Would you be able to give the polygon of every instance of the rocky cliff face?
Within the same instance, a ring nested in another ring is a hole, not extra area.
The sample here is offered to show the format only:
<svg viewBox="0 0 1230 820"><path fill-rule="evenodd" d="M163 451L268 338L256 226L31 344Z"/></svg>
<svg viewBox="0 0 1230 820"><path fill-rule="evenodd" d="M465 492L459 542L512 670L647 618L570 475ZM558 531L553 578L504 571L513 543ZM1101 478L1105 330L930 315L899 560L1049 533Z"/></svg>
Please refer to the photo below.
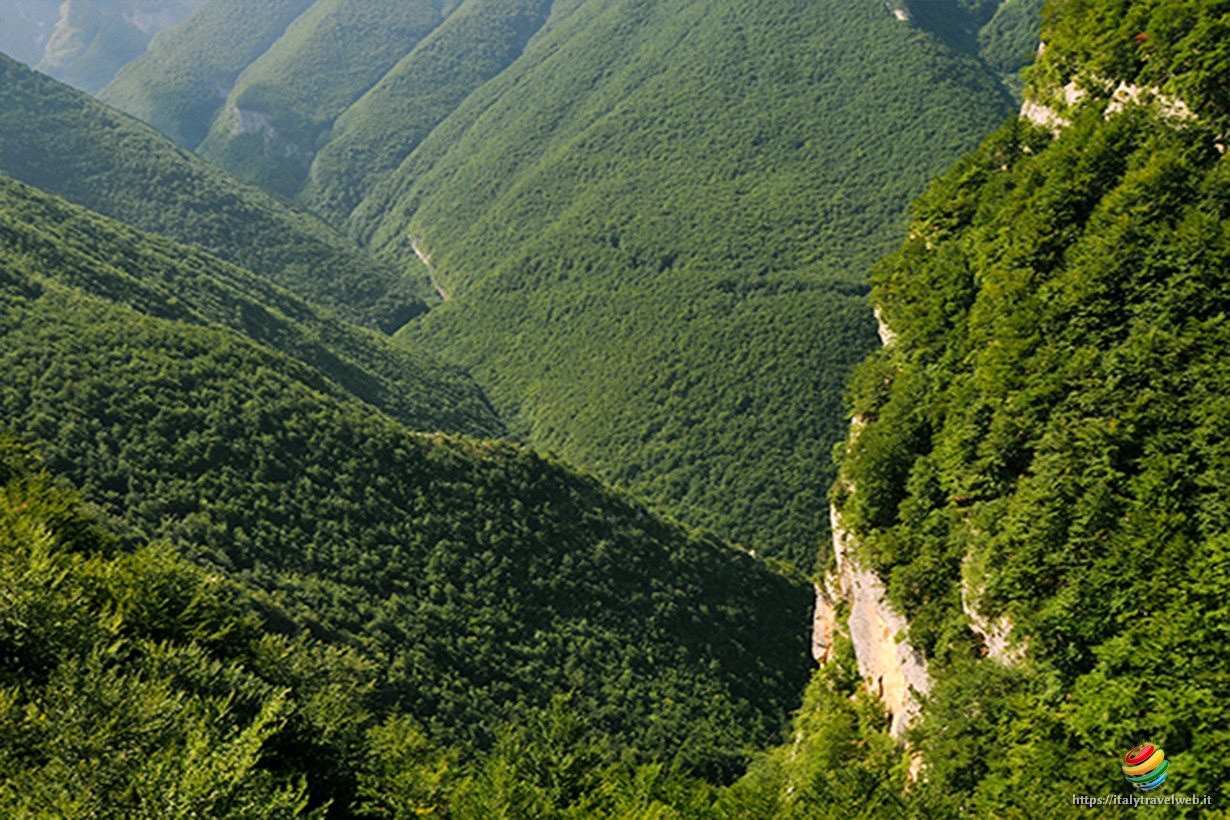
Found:
<svg viewBox="0 0 1230 820"><path fill-rule="evenodd" d="M831 505L830 510L833 549L836 560L836 572L827 577L822 585L817 585L812 647L813 657L823 665L831 656L834 635L839 629L837 600L844 602L850 612L845 625L853 644L859 670L869 689L881 699L892 718L890 733L900 739L919 711L918 695L927 693L930 687L925 657L907 640L908 622L889 604L883 583L874 571L862 568L856 556L858 542L842 522L840 510ZM895 341L896 336L883 320L877 307L876 316L881 343L887 347ZM851 421L850 440L856 438L865 422L856 415Z"/></svg>
<svg viewBox="0 0 1230 820"><path fill-rule="evenodd" d="M843 524L839 508L830 509L836 572L817 585L812 647L813 656L821 665L831 658L834 635L844 627L839 621L839 601L850 611L844 625L854 645L858 667L870 690L879 696L892 717L891 733L899 739L919 712L918 695L927 693L930 687L926 659L907 639L909 623L888 602L884 585L874 571L862 568L858 563L856 538ZM979 607L986 579L975 568L975 556L970 554L963 565L961 593L962 608L972 632L982 641L986 658L1008 665L1018 663L1028 648L1024 643L1012 640L1013 622L1006 617L989 617ZM1178 125L1195 117L1185 102L1162 93L1159 89L1106 81L1104 116L1110 117L1132 105L1153 105L1162 117ZM1057 134L1070 123L1070 111L1090 93L1074 79L1062 87L1024 101L1020 116ZM897 338L876 306L875 315L882 346L891 346ZM851 420L850 442L859 435L865 421L857 416Z"/></svg>
<svg viewBox="0 0 1230 820"><path fill-rule="evenodd" d="M869 689L880 697L892 719L890 734L900 739L919 711L918 695L927 693L930 687L925 657L907 639L908 623L888 602L885 589L875 572L861 568L853 552L856 541L842 523L839 511L832 509L831 516L834 550L837 557L836 594L848 604L850 612L846 625L855 650L859 670Z"/></svg>

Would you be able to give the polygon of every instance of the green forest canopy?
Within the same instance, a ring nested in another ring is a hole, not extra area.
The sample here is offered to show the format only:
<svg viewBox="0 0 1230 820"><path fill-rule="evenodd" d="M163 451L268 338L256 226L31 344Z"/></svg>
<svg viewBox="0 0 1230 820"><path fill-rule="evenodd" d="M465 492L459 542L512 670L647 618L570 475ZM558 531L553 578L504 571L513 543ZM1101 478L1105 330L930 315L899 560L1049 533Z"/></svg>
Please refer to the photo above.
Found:
<svg viewBox="0 0 1230 820"><path fill-rule="evenodd" d="M263 629L350 653L374 715L409 714L437 744L481 751L570 692L569 714L584 716L586 731L603 739L598 763L670 761L719 781L736 775L750 749L775 740L806 676L810 588L709 537L694 536L589 478L515 444L415 432L356 398L312 365L256 343L210 313L205 275L190 270L143 270L145 264L171 266L167 244L8 182L0 252L0 416L22 441L37 442L49 467L74 483L89 502L112 518L119 548L126 552L152 540L246 589ZM323 800L351 775L341 774L306 783L312 800ZM190 282L193 272L202 280L184 292L200 305L168 298L159 280ZM327 725L305 731L303 755L330 737ZM66 240L58 257L39 243L55 234Z"/></svg>

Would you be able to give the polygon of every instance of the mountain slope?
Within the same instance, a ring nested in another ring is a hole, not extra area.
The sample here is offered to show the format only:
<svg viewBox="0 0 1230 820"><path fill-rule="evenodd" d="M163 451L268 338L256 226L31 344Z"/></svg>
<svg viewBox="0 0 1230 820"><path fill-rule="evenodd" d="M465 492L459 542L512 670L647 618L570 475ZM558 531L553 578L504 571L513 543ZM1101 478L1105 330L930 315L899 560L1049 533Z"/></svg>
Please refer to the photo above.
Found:
<svg viewBox="0 0 1230 820"><path fill-rule="evenodd" d="M791 748L764 762L757 783L788 805L798 791L835 795L844 783L882 780L905 812L929 816L1046 816L1073 810L1070 795L1144 796L1124 780L1120 764L1127 750L1146 742L1162 747L1171 769L1153 798L1196 795L1196 802L1166 808L1197 817L1230 798L1221 774L1229 689L1230 503L1230 401L1225 358L1230 267L1230 162L1224 147L1230 108L1217 91L1230 66L1227 4L1107 1L1051 3L1044 32L1047 49L1031 78L1027 112L957 164L916 203L909 237L874 273L874 296L894 341L859 367L852 386L853 430L833 495L847 553L883 580L893 608L909 618L908 641L925 656L929 686L906 750L867 725L865 750L827 770L816 770ZM856 709L822 713L862 686L830 668L796 727L804 748L849 731ZM1030 775L1059 761L1046 791L1030 787Z"/></svg>
<svg viewBox="0 0 1230 820"><path fill-rule="evenodd" d="M187 17L202 0L124 0L102 3L92 0L6 0L0 7L0 50L70 85L89 92L96 92L110 80L119 68L141 54L155 33L174 27Z"/></svg>
<svg viewBox="0 0 1230 820"><path fill-rule="evenodd" d="M300 189L318 144L335 119L394 66L417 42L439 25L450 3L443 0L318 0L286 29L282 36L239 75L223 109L214 117L211 129L197 150L247 180L291 197Z"/></svg>
<svg viewBox="0 0 1230 820"><path fill-rule="evenodd" d="M286 0L255 4L241 0L206 0L183 24L153 38L145 54L125 65L99 93L100 99L148 123L184 147L192 150L203 140L217 111L221 108L241 71L274 43L287 27L312 4L312 0Z"/></svg>
<svg viewBox="0 0 1230 820"><path fill-rule="evenodd" d="M17 0L0 5L0 51L29 65L35 65L40 60L47 43L51 36L59 16L59 3L54 0Z"/></svg>
<svg viewBox="0 0 1230 820"><path fill-rule="evenodd" d="M937 172L1003 119L1014 105L1001 80L1020 60L1015 48L1037 9L1030 1L888 4L877 1L792 3L768 8L694 0L666 6L569 0L430 5L440 16L432 31L400 38L336 0L319 0L243 71L202 150L242 174L294 195L402 268L425 274L414 244L427 255L450 302L411 331L473 370L519 435L634 490L672 514L808 568L828 529L822 497L833 474L827 455L840 436L840 391L850 367L874 345L873 322L862 300L863 270L888 247L909 199ZM129 101L158 86L149 63L122 78ZM220 34L204 30L181 48L195 52ZM429 4L401 4L398 15L426 14ZM376 54L357 71L339 70L369 50Z"/></svg>
<svg viewBox="0 0 1230 820"><path fill-rule="evenodd" d="M388 257L414 265L412 239L419 239L451 300L406 332L445 349L471 369L518 431L687 519L808 568L828 525L822 508L831 446L841 436L840 393L848 369L874 345L873 323L859 290L863 270L887 245L906 203L928 177L972 144L1009 112L1009 97L979 60L894 17L879 3L790 3L772 8L698 2L668 7L622 2L560 4L517 62L471 95L353 212L350 229Z"/></svg>
<svg viewBox="0 0 1230 820"><path fill-rule="evenodd" d="M341 224L387 173L394 171L439 122L485 81L498 74L522 53L530 37L542 26L550 9L550 0L467 0L335 121L328 139L311 163L310 177L300 195L303 202L336 224Z"/></svg>
<svg viewBox="0 0 1230 820"><path fill-rule="evenodd" d="M470 377L419 349L393 345L388 338L339 321L255 275L196 250L138 232L0 176L0 231L9 247L20 248L25 260L55 271L60 280L88 294L127 306L147 315L228 329L311 367L336 388L385 413L411 429L483 436L498 436L504 429Z"/></svg>
<svg viewBox="0 0 1230 820"><path fill-rule="evenodd" d="M319 765L328 757L345 759L361 741L370 695L354 677L356 657L261 630L249 597L238 587L188 564L163 547L144 546L130 553L116 549L115 533L72 494L39 469L29 451L0 436L0 592L6 604L0 612L0 733L1 805L11 816L174 816L188 812L220 816L288 816L307 807L310 787L318 797L343 798L354 775L344 765ZM309 734L317 742L286 755L287 740ZM311 679L322 672L333 675L333 684L322 688ZM321 695L341 696L332 710L321 709ZM326 726L334 730L331 742L322 742Z"/></svg>
<svg viewBox="0 0 1230 820"><path fill-rule="evenodd" d="M252 589L272 627L351 647L379 672L368 677L383 708L409 711L441 740L483 747L503 723L524 721L558 694L571 692L573 705L604 738L608 755L680 760L714 776L731 776L748 746L772 740L806 673L808 590L713 539L694 537L588 478L512 444L419 434L359 401L320 372L205 318L207 307L171 299L164 283L184 283L190 274L166 270L166 244L16 188L7 206L17 213L0 233L0 411L11 431L40 445L50 468L75 482L86 499L118 519L124 544L158 539ZM58 256L38 244L49 236L65 237ZM196 286L182 289L194 302L219 292Z"/></svg>
<svg viewBox="0 0 1230 820"><path fill-rule="evenodd" d="M136 226L199 247L268 278L300 296L333 309L350 320L391 331L424 307L419 290L386 264L374 260L313 217L297 212L178 148L152 129L77 92L0 55L0 172Z"/></svg>

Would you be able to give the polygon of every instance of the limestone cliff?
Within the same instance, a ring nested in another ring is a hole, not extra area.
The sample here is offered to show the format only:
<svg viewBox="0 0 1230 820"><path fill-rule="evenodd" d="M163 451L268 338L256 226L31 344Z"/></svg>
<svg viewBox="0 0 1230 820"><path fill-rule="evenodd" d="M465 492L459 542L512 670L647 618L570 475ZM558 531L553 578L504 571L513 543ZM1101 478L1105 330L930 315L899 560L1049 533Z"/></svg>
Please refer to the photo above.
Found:
<svg viewBox="0 0 1230 820"><path fill-rule="evenodd" d="M860 566L857 556L857 541L842 521L840 512L834 504L830 509L832 540L837 570L816 587L816 605L813 632L813 655L820 664L827 662L831 654L834 633L839 629L836 600L844 602L850 612L845 625L853 644L859 670L869 689L881 699L892 720L890 733L900 739L919 711L918 695L926 693L930 687L925 657L907 640L908 622L889 603L883 583L875 572ZM884 321L878 306L875 312L881 343L887 347L895 341L896 336ZM865 421L856 415L851 421L850 440L855 440Z"/></svg>
<svg viewBox="0 0 1230 820"><path fill-rule="evenodd" d="M849 606L850 614L846 624L856 655L859 671L870 690L879 696L892 719L890 734L899 739L919 712L918 694L926 694L930 687L925 657L907 639L908 622L889 604L883 584L874 571L863 569L853 553L854 539L842 523L839 511L833 508L831 512L834 551L837 559L837 593Z"/></svg>

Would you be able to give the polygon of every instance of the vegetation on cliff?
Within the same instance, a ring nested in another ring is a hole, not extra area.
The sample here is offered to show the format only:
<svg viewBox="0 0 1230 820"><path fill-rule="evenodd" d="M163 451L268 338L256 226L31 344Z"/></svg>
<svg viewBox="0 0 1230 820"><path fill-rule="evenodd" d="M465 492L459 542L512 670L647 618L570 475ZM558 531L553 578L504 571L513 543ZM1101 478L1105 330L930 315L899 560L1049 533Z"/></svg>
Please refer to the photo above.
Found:
<svg viewBox="0 0 1230 820"><path fill-rule="evenodd" d="M1054 3L1045 70L1089 65L1104 85L1065 111L1072 121L1055 136L1021 119L1005 127L936 183L916 204L909 240L876 269L874 297L898 340L861 366L853 384L853 408L866 422L845 460L836 500L862 545L861 557L885 579L894 602L911 620L910 639L927 652L934 682L913 741L926 763L928 791L953 795L947 809L1043 811L1045 801L1025 773L1062 759L1050 782L1057 795L1127 787L1116 775L1115 758L1146 738L1165 747L1179 791L1227 799L1217 750L1225 743L1230 576L1227 455L1230 406L1225 360L1230 261L1230 164L1221 145L1224 114L1212 93L1190 97L1194 118L1174 119L1149 99L1108 111L1116 80L1159 84L1166 93L1199 88L1228 69L1222 37L1200 46L1195 32L1211 33L1230 22L1213 4L1087 3ZM1020 659L1006 665L989 658L964 609L1009 625ZM1135 68L1118 58L1147 44L1150 58ZM1209 60L1196 66L1184 57L1198 51Z"/></svg>

